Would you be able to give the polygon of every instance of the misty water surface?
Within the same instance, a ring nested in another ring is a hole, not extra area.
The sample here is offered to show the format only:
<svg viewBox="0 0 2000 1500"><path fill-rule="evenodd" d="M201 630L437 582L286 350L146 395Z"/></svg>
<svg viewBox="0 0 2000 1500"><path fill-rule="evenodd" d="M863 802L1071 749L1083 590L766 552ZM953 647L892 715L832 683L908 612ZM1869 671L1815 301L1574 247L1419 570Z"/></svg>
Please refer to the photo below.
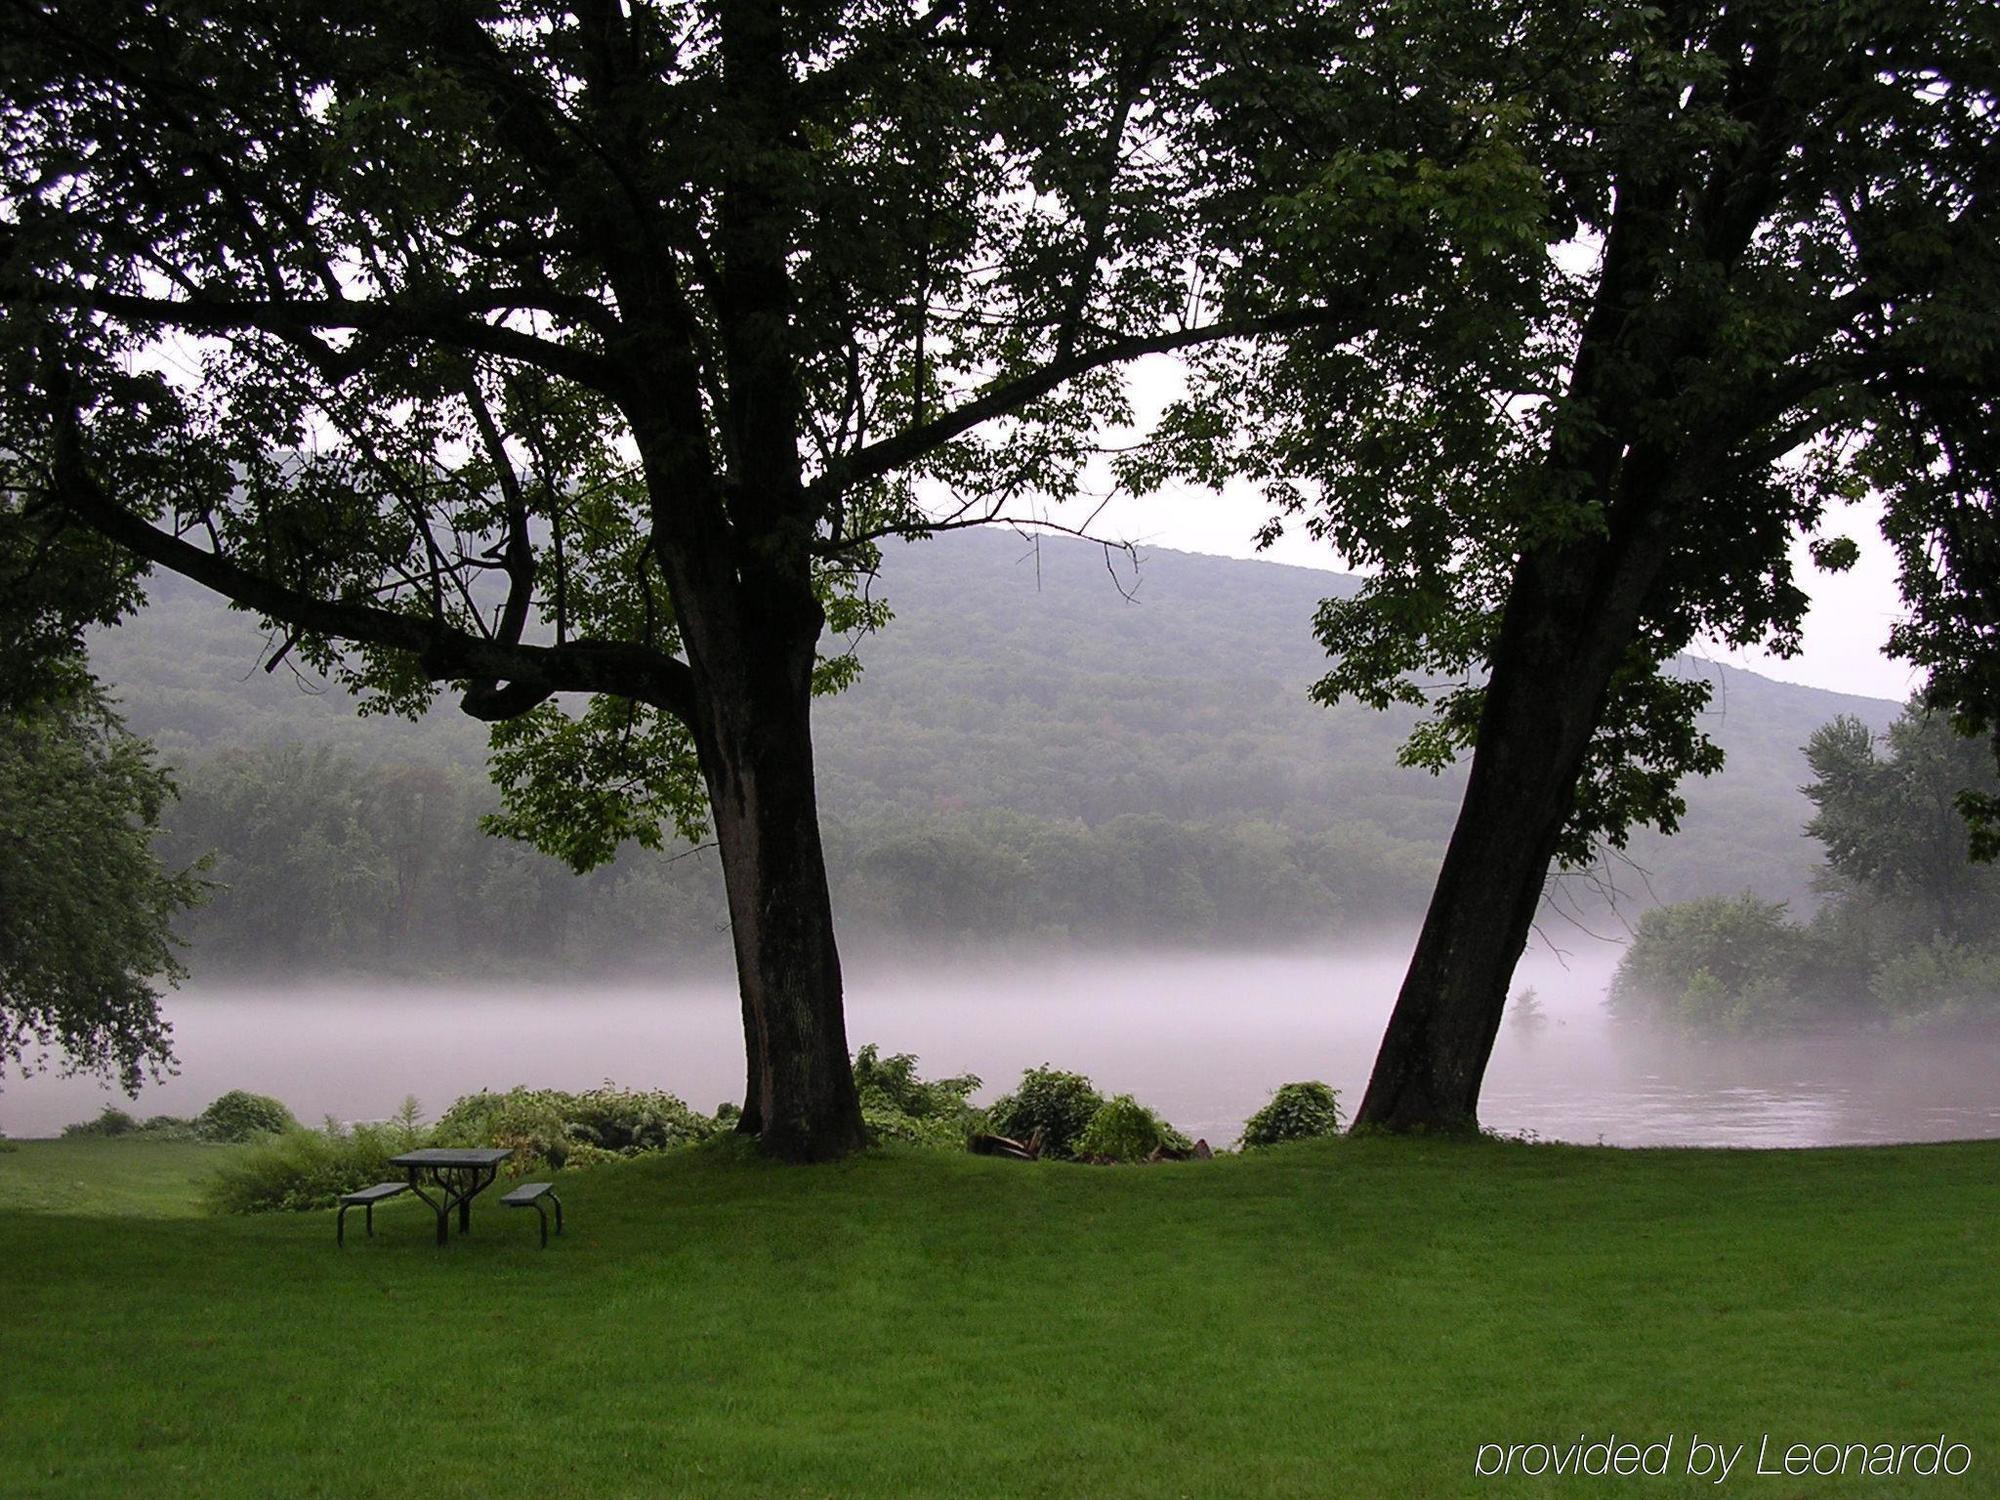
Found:
<svg viewBox="0 0 2000 1500"><path fill-rule="evenodd" d="M17 1137L47 1135L114 1102L139 1114L193 1114L226 1088L279 1095L305 1120L384 1118L413 1093L432 1116L463 1092L522 1083L578 1089L605 1081L669 1089L702 1110L741 1096L742 1046L737 998L727 978L692 982L465 987L387 983L201 984L168 998L182 1071L130 1102L86 1079L8 1078L0 1095L0 1130ZM986 1079L985 1100L1043 1061L1089 1073L1105 1092L1132 1092L1191 1134L1225 1146L1280 1082L1317 1076L1357 1103L1408 955L1404 948L1372 954L1026 957L1014 965L849 963L850 1041L919 1054L925 1075L972 1072ZM1504 1026L1485 1092L1482 1121L1499 1130L1585 1143L1786 1146L2000 1136L2000 1049L1885 1037L1720 1047L1643 1047L1606 1023L1600 1001L1619 950L1605 944L1593 955L1529 954L1517 982L1537 988L1550 1024L1534 1035Z"/></svg>

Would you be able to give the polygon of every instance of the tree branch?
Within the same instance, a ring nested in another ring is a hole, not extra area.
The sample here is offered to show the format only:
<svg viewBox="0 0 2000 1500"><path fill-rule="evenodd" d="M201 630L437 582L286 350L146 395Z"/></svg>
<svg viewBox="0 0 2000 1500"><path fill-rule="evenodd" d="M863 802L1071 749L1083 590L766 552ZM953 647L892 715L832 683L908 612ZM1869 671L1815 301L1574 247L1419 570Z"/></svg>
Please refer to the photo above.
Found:
<svg viewBox="0 0 2000 1500"><path fill-rule="evenodd" d="M65 289L46 285L27 289L5 288L8 301L89 310L190 332L217 334L252 330L299 338L325 329L343 329L386 337L420 338L463 350L521 361L611 396L617 384L614 368L601 356L515 329L482 321L479 314L514 309L536 309L561 317L576 316L579 304L589 304L599 316L610 317L608 310L587 298L550 298L547 294L510 288L416 303L338 297L319 299L154 298L107 291ZM356 358L351 365L357 372L364 364ZM339 362L335 353L320 363Z"/></svg>
<svg viewBox="0 0 2000 1500"><path fill-rule="evenodd" d="M265 577L220 554L204 550L159 529L112 500L90 472L84 455L79 417L67 394L67 377L57 372L50 381L55 400L50 494L82 524L140 556L296 630L411 653L431 679L473 682L460 705L469 715L489 721L515 717L560 692L607 694L649 704L692 725L699 706L692 672L685 662L647 647L621 642L584 639L553 647L487 640L441 622L349 600L323 600Z"/></svg>
<svg viewBox="0 0 2000 1500"><path fill-rule="evenodd" d="M1117 339L1046 364L1034 372L994 385L944 415L869 445L835 462L808 486L809 494L824 503L848 487L871 480L920 458L987 421L1010 414L1071 380L1102 368L1155 354L1170 353L1217 342L1318 328L1362 327L1367 319L1367 303L1356 295L1346 303L1207 324L1166 333Z"/></svg>

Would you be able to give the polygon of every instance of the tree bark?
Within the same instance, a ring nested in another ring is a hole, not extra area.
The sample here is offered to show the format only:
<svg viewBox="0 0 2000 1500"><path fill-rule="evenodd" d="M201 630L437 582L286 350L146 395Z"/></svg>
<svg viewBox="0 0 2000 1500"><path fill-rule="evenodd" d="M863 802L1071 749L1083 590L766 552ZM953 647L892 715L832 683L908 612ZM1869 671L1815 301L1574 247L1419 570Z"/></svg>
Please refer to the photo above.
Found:
<svg viewBox="0 0 2000 1500"><path fill-rule="evenodd" d="M842 980L817 808L810 724L812 674L822 613L806 581L786 585L756 569L749 578L725 582L716 598L686 575L676 595L699 688L695 734L724 874L746 1042L746 1079L741 1130L756 1135L765 1153L792 1162L828 1162L866 1146L845 1028ZM719 615L734 617L728 630L711 628Z"/></svg>
<svg viewBox="0 0 2000 1500"><path fill-rule="evenodd" d="M807 687L791 702L719 729L703 758L723 868L745 1029L747 1074L741 1129L756 1133L767 1154L800 1162L834 1160L866 1145L844 1022L843 991L813 782Z"/></svg>
<svg viewBox="0 0 2000 1500"><path fill-rule="evenodd" d="M1524 949L1613 676L1636 634L1642 607L1668 555L1671 525L1664 506L1639 506L1636 523L1603 541L1577 543L1523 558L1507 606L1491 669L1466 792L1416 948L1355 1121L1356 1129L1458 1133L1478 1130L1477 1101L1516 965Z"/></svg>

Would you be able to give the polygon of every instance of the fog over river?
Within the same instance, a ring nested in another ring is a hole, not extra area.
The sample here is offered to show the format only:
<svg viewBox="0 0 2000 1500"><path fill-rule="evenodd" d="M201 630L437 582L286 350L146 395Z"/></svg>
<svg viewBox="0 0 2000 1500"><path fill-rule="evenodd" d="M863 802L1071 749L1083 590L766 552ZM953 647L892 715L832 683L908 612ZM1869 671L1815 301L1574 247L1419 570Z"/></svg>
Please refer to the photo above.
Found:
<svg viewBox="0 0 2000 1500"><path fill-rule="evenodd" d="M463 1092L522 1083L576 1089L604 1082L669 1089L703 1111L741 1096L742 1040L733 984L717 976L691 981L465 986L396 982L197 982L166 1000L182 1070L130 1102L90 1080L42 1075L0 1083L0 1130L13 1137L47 1136L113 1102L138 1114L192 1114L230 1087L277 1095L304 1120L384 1118L413 1093L433 1116ZM1009 1088L1025 1067L1045 1062L1089 1073L1104 1092L1132 1092L1190 1134L1224 1147L1280 1082L1319 1077L1337 1086L1349 1111L1358 1101L1408 954L1403 948L1367 953L1052 955L1032 951L1017 964L848 960L849 1040L919 1054L926 1077L971 1072L985 1079L981 1102ZM1600 1004L1619 949L1594 943L1586 954L1530 950L1516 983L1535 986L1549 1020L1538 1032L1503 1026L1484 1095L1482 1122L1499 1131L1583 1143L1793 1146L2000 1136L2000 1046L1882 1036L1720 1046L1643 1044L1609 1024Z"/></svg>

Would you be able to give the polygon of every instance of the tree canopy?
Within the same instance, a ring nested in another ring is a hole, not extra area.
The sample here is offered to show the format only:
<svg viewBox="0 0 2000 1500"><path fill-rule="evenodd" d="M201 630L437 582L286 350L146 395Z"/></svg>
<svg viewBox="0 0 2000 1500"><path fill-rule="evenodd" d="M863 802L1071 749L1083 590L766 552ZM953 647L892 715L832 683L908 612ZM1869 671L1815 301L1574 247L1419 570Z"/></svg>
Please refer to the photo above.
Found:
<svg viewBox="0 0 2000 1500"><path fill-rule="evenodd" d="M158 985L184 974L171 928L174 916L201 900L206 884L195 868L176 872L165 867L150 843L173 787L146 743L128 734L95 690L79 687L60 700L0 711L0 1062L29 1072L47 1064L52 1047L69 1070L104 1073L135 1094L144 1075L172 1064L170 1029L160 1014Z"/></svg>
<svg viewBox="0 0 2000 1500"><path fill-rule="evenodd" d="M1369 572L1359 593L1325 603L1317 631L1334 660L1318 696L1426 708L1433 719L1405 747L1409 763L1440 766L1475 742L1504 612L1534 557L1566 544L1618 543L1620 524L1656 514L1672 538L1618 663L1567 820L1560 857L1574 865L1647 823L1673 828L1681 777L1719 764L1694 721L1710 690L1660 671L1697 639L1794 650L1807 601L1788 553L1871 486L1888 496L1895 535L1913 530L1956 589L1980 589L1996 570L1935 554L1945 508L1967 527L1991 505L1990 401L2000 332L2000 243L1991 176L1999 140L2000 48L1982 7L1952 0L1763 0L1743 5L1549 4L1517 7L1504 44L1472 60L1457 104L1464 163L1447 186L1434 159L1318 148L1310 206L1314 239L1288 246L1279 271L1302 280L1316 274L1314 246L1403 233L1408 219L1450 214L1469 250L1356 341L1296 340L1200 353L1214 381L1173 417L1174 455L1193 469L1253 473L1274 502L1270 534L1301 526ZM1850 566L1852 545L1836 537L1812 549L1822 567ZM1978 652L1978 631L1957 627L1953 650ZM1914 627L1895 637L1905 655L1921 646ZM1430 80L1418 69L1404 83L1421 98Z"/></svg>
<svg viewBox="0 0 2000 1500"><path fill-rule="evenodd" d="M1828 874L1836 888L1918 907L1937 933L1951 940L1965 937L2000 889L1993 871L1972 861L1972 841L1960 806L1966 795L1993 797L2000 785L1983 743L1957 732L1946 714L1917 708L1900 717L1884 737L1886 754L1879 753L1876 738L1859 720L1842 716L1815 733L1805 750L1814 778L1803 790L1819 810L1805 830L1824 846Z"/></svg>

